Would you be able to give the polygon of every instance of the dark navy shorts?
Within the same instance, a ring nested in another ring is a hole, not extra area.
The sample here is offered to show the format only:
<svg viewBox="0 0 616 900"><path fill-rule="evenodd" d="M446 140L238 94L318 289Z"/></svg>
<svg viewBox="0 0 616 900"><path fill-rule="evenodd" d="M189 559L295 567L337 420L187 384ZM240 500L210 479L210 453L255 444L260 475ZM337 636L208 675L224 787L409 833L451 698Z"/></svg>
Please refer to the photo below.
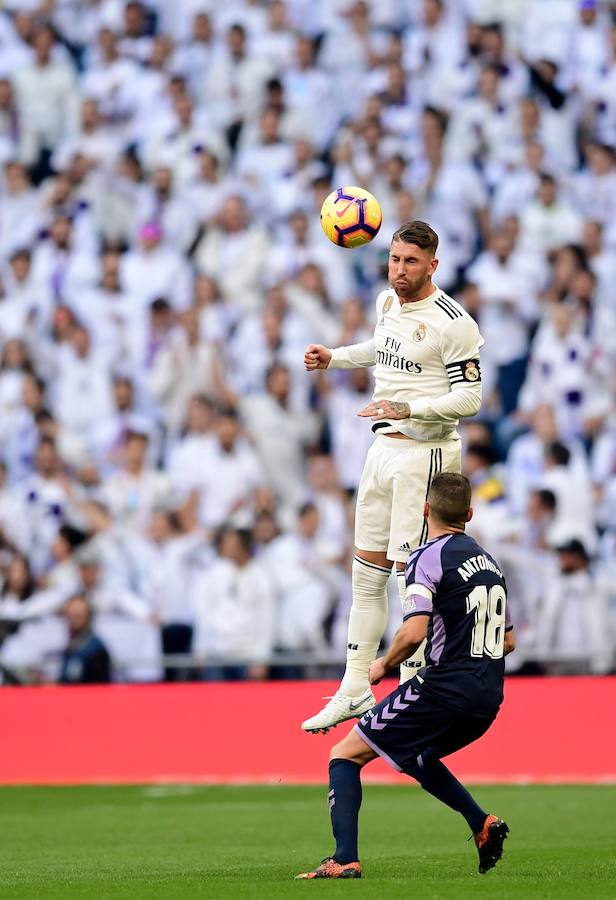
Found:
<svg viewBox="0 0 616 900"><path fill-rule="evenodd" d="M439 759L460 749L476 740L486 732L496 716L474 716L439 705L421 693L421 687L414 678L401 685L362 717L355 729L367 744L397 771L409 771L412 775L418 764L420 769L428 759Z"/></svg>

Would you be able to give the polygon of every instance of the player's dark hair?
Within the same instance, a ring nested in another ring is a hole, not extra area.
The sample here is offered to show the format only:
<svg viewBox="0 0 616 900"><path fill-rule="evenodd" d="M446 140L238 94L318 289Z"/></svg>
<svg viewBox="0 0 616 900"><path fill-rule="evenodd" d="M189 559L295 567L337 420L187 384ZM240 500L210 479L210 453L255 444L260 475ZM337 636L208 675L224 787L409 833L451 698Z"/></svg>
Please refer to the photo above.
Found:
<svg viewBox="0 0 616 900"><path fill-rule="evenodd" d="M466 522L471 503L471 487L470 482L466 476L456 473L443 472L436 475L433 479L428 493L427 500L430 505L430 511L433 517L444 525L459 526Z"/></svg>
<svg viewBox="0 0 616 900"><path fill-rule="evenodd" d="M433 256L435 255L438 247L439 239L435 231L425 222L417 220L403 224L392 236L392 242L397 241L415 245L428 252Z"/></svg>

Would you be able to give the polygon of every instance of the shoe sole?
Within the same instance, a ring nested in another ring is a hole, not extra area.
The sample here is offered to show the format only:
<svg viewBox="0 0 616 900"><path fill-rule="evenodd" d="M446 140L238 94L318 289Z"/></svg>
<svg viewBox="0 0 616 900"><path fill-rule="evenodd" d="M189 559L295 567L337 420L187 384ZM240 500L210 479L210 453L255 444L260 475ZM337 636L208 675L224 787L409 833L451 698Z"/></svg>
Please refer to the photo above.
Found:
<svg viewBox="0 0 616 900"><path fill-rule="evenodd" d="M353 719L359 719L370 709L375 705L372 703L361 710L354 711L350 715L343 719L339 719L338 721L327 726L323 726L305 727L305 723L302 722L301 729L308 733L319 734L326 734L333 728L337 727L337 725L342 724Z"/></svg>
<svg viewBox="0 0 616 900"><path fill-rule="evenodd" d="M362 711L358 711L343 719L337 720L339 721L328 726L307 728L302 723L301 728L307 733L320 734L327 734L332 729L345 722L361 718L368 710L372 708L372 705Z"/></svg>
<svg viewBox="0 0 616 900"><path fill-rule="evenodd" d="M495 822L488 828L491 848L490 856L486 859L481 861L478 870L480 874L484 874L493 868L501 860L503 853L503 844L509 833L509 826L504 822Z"/></svg>
<svg viewBox="0 0 616 900"><path fill-rule="evenodd" d="M335 879L358 879L362 877L362 873L355 870L348 870L350 871L334 876L313 874L311 873L301 874L294 877L294 880L312 880Z"/></svg>

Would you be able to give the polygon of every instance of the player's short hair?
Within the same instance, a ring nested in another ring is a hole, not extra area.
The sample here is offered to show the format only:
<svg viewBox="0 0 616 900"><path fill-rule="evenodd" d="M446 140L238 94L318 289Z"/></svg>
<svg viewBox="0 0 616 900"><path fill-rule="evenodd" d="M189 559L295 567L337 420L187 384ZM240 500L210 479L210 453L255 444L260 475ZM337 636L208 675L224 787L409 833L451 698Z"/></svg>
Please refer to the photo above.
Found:
<svg viewBox="0 0 616 900"><path fill-rule="evenodd" d="M427 498L432 516L444 525L458 525L465 522L471 505L471 487L470 482L466 476L456 473L444 472L436 475L431 483Z"/></svg>
<svg viewBox="0 0 616 900"><path fill-rule="evenodd" d="M439 241L438 235L427 223L420 220L415 220L404 224L392 235L392 243L395 241L401 241L405 243L413 244L428 252L433 256L435 255L438 247Z"/></svg>

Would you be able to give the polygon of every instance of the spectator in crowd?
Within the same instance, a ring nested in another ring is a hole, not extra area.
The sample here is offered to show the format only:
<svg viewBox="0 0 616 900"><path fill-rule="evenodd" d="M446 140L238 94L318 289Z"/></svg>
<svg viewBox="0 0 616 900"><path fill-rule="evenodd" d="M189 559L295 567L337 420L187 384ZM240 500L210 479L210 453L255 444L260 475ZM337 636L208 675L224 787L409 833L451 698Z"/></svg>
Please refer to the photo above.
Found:
<svg viewBox="0 0 616 900"><path fill-rule="evenodd" d="M96 684L111 682L111 659L103 642L92 631L92 612L85 597L77 594L68 600L64 609L69 636L68 644L62 655L59 681L63 684Z"/></svg>
<svg viewBox="0 0 616 900"><path fill-rule="evenodd" d="M536 648L539 658L547 659L547 671L556 674L566 674L576 670L582 660L593 673L605 673L611 666L613 651L613 625L609 613L609 587L590 572L588 553L581 541L574 539L557 547L559 567L559 574L545 583L546 591L536 622Z"/></svg>
<svg viewBox="0 0 616 900"><path fill-rule="evenodd" d="M195 612L195 651L206 663L205 678L210 679L224 678L235 679L247 677L257 681L267 675L267 662L272 653L276 613L275 601L269 577L261 561L253 558L250 533L242 529L224 528L219 533L216 544L218 556L193 586L193 600Z"/></svg>
<svg viewBox="0 0 616 900"><path fill-rule="evenodd" d="M117 679L162 677L161 652L213 652L214 635L240 675L263 675L274 647L307 657L344 655L334 623L344 619L354 492L372 433L357 413L371 399L371 373L360 369L309 383L300 368L307 335L331 347L368 339L392 231L407 219L425 219L440 233L438 285L463 303L482 329L484 401L480 422L462 425L465 465L474 484L477 529L504 563L524 654L550 654L562 644L555 593L544 606L544 581L518 578L521 569L550 571L568 597L576 577L585 592L616 571L616 389L616 24L614 3L419 0L410 4L241 0L217 9L212 3L112 0L104 3L10 3L3 13L0 70L0 504L0 568L8 634L0 651L3 662L54 679L67 640L64 607L69 594L85 594ZM375 240L358 251L342 250L323 238L318 209L332 189L358 183L381 201L384 223ZM233 585L247 584L253 571L274 613L256 658L245 644L231 646L224 619L252 623L249 607L234 605ZM570 665L600 671L609 666L609 647L597 650L588 634L588 653ZM577 554L573 573L559 547L580 540L592 564ZM567 634L584 604L566 603ZM78 598L71 605L87 634L87 612ZM89 569L78 562L85 549L99 557ZM215 554L210 543L221 528L226 535ZM184 603L195 596L199 614Z"/></svg>
<svg viewBox="0 0 616 900"><path fill-rule="evenodd" d="M112 516L127 526L141 530L145 528L148 517L153 509L163 503L169 494L170 486L168 476L149 463L148 454L150 442L148 435L137 431L131 431L126 434L121 464L101 487L100 498L107 506Z"/></svg>
<svg viewBox="0 0 616 900"><path fill-rule="evenodd" d="M182 313L180 319L180 327L157 356L151 371L149 388L154 398L161 404L163 417L168 429L173 432L179 429L183 421L189 400L193 395L200 393L214 395L216 390L217 370L220 365L216 346L202 338L198 311L192 307Z"/></svg>
<svg viewBox="0 0 616 900"><path fill-rule="evenodd" d="M326 620L332 611L333 601L339 586L340 573L323 555L323 546L318 542L319 522L319 513L315 504L307 502L299 510L296 527L293 532L281 535L270 543L262 557L266 561L275 581L279 598L276 625L276 643L279 648L288 651L324 650L326 646Z"/></svg>

